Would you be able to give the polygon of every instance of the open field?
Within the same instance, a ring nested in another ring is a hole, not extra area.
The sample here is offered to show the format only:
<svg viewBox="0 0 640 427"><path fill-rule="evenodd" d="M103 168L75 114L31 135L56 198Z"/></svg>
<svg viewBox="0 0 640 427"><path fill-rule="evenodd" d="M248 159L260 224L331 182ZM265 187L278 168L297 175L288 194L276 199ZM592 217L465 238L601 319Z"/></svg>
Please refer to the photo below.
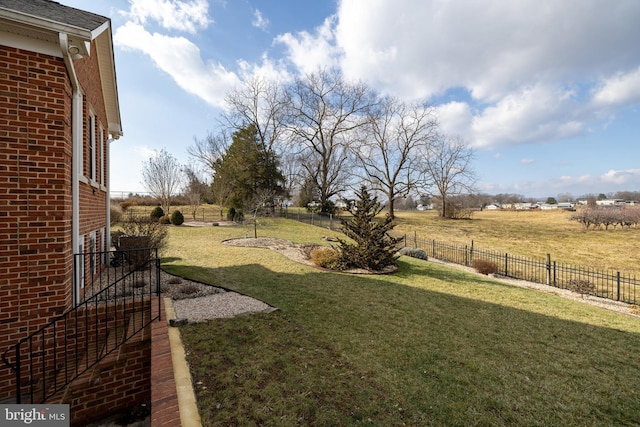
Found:
<svg viewBox="0 0 640 427"><path fill-rule="evenodd" d="M223 239L244 237L247 227L228 227L172 227L163 265L170 272L248 294L280 309L270 314L211 321L180 328L188 355L204 425L489 425L576 426L635 425L640 417L639 397L640 369L635 361L640 348L640 320L534 290L505 285L484 277L453 270L440 265L402 257L399 272L389 276L349 275L322 271L295 262L272 250L223 246ZM320 243L331 231L286 220L263 220L259 235L288 239L298 243Z"/></svg>
<svg viewBox="0 0 640 427"><path fill-rule="evenodd" d="M489 211L475 212L471 220L443 220L433 211L417 212L397 212L398 224L395 230L413 236L414 231L421 237L445 242L470 245L472 240L475 247L545 260L547 254L551 254L552 258L559 262L600 269L607 269L640 275L640 228L633 228L585 231L581 224L568 220L573 212L561 211L538 211Z"/></svg>

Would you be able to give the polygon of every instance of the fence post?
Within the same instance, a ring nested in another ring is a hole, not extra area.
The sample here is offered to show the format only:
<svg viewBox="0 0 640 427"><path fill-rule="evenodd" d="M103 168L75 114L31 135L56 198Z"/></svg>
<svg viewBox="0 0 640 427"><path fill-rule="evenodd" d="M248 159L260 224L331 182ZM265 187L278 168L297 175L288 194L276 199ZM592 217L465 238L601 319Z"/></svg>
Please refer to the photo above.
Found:
<svg viewBox="0 0 640 427"><path fill-rule="evenodd" d="M436 239L432 240L432 256L435 257L435 240Z"/></svg>
<svg viewBox="0 0 640 427"><path fill-rule="evenodd" d="M618 270L617 275L617 301L620 301L620 273Z"/></svg>
<svg viewBox="0 0 640 427"><path fill-rule="evenodd" d="M329 229L332 230L333 230L333 214L330 214L330 222Z"/></svg>
<svg viewBox="0 0 640 427"><path fill-rule="evenodd" d="M553 286L557 286L557 268L556 261L553 261Z"/></svg>
<svg viewBox="0 0 640 427"><path fill-rule="evenodd" d="M407 245L407 235L405 232L404 237L404 247L408 246Z"/></svg>
<svg viewBox="0 0 640 427"><path fill-rule="evenodd" d="M505 253L505 277L508 277L508 253Z"/></svg>
<svg viewBox="0 0 640 427"><path fill-rule="evenodd" d="M417 233L415 229L414 232L414 248L417 248L417 236L416 232Z"/></svg>
<svg viewBox="0 0 640 427"><path fill-rule="evenodd" d="M464 265L467 266L469 265L469 258L468 253L469 255L468 246L466 245L464 246L464 250L465 256Z"/></svg>
<svg viewBox="0 0 640 427"><path fill-rule="evenodd" d="M549 285L550 285L551 279L551 261L550 254L547 254L546 261L546 284Z"/></svg>
<svg viewBox="0 0 640 427"><path fill-rule="evenodd" d="M469 261L471 265L473 262L474 243L474 242L472 239L471 244L469 257Z"/></svg>
<svg viewBox="0 0 640 427"><path fill-rule="evenodd" d="M21 342L15 343L16 361L15 379L16 381L16 404L22 404L21 389L21 385L22 381L21 376L21 369L22 371L21 365L20 348Z"/></svg>

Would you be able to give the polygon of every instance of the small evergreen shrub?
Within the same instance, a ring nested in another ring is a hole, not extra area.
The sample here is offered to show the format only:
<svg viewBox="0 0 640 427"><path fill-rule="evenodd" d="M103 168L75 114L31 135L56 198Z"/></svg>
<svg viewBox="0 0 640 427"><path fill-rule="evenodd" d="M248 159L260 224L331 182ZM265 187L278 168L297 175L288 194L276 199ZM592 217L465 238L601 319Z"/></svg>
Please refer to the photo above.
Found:
<svg viewBox="0 0 640 427"><path fill-rule="evenodd" d="M169 215L165 215L161 217L160 217L158 221L159 223L164 225L171 224L171 218Z"/></svg>
<svg viewBox="0 0 640 427"><path fill-rule="evenodd" d="M418 248L403 247L398 253L401 255L403 255L419 259L426 260L428 259L426 252L422 249Z"/></svg>
<svg viewBox="0 0 640 427"><path fill-rule="evenodd" d="M178 226L183 224L184 222L184 217L182 213L178 210L175 210L171 215L170 220L172 224Z"/></svg>
<svg viewBox="0 0 640 427"><path fill-rule="evenodd" d="M383 208L377 197L369 195L365 186L361 186L355 203L350 207L351 217L342 220L342 233L352 240L355 244L339 238L341 261L347 268L360 268L372 271L382 271L387 267L396 265L397 253L397 245L402 239L390 237L389 233L395 225L391 216L387 214L382 218L376 218Z"/></svg>
<svg viewBox="0 0 640 427"><path fill-rule="evenodd" d="M491 261L478 259L472 261L472 266L478 273L486 275L492 274L496 274L498 272L498 268L497 264Z"/></svg>
<svg viewBox="0 0 640 427"><path fill-rule="evenodd" d="M151 211L150 217L155 219L158 220L164 216L165 216L165 214L162 208L163 207L157 206Z"/></svg>
<svg viewBox="0 0 640 427"><path fill-rule="evenodd" d="M312 249L310 253L310 258L313 263L318 266L325 268L336 269L340 269L340 252L333 248L321 246L317 246Z"/></svg>
<svg viewBox="0 0 640 427"><path fill-rule="evenodd" d="M227 215L227 220L230 221L234 221L236 213L236 212L235 208L231 207L228 212Z"/></svg>

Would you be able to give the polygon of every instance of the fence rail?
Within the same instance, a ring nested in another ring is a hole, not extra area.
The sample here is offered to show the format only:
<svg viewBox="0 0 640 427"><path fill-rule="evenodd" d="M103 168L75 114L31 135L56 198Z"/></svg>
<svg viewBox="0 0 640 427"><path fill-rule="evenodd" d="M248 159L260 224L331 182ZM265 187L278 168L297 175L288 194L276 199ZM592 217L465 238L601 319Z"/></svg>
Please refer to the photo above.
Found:
<svg viewBox="0 0 640 427"><path fill-rule="evenodd" d="M469 245L459 245L421 238L416 235L410 236L404 234L404 245L424 249L427 255L437 259L465 266L473 266L474 260L482 260L494 263L497 267L498 274L506 277L544 284L558 288L573 290L580 288L580 292L600 297L636 305L640 303L638 296L640 283L635 275L625 274L618 271L602 270L562 263L553 260L548 253L546 259L537 259L490 250L475 247L473 242Z"/></svg>
<svg viewBox="0 0 640 427"><path fill-rule="evenodd" d="M472 267L474 260L484 260L494 263L498 269L498 274L506 277L543 284L562 289L575 290L579 288L580 292L608 299L636 305L640 305L640 282L635 275L627 274L618 271L604 270L572 265L553 260L548 253L546 259L538 259L475 247L473 241L468 245L458 245L420 237L415 233L411 236L406 234L402 235L394 235L394 237L403 237L403 245L424 249L427 255L436 259L461 265ZM332 216L327 216L309 213L296 212L282 215L288 218L314 225L335 230L340 228L340 219Z"/></svg>

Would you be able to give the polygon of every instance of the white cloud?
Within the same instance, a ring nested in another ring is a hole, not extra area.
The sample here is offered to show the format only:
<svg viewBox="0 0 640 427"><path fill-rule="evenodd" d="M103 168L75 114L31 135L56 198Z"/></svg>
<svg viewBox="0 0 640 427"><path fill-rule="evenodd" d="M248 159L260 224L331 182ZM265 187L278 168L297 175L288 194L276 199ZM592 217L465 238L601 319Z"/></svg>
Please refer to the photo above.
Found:
<svg viewBox="0 0 640 427"><path fill-rule="evenodd" d="M593 103L597 106L624 106L640 102L640 66L636 69L627 73L618 73L601 83L599 87L594 91L593 98Z"/></svg>
<svg viewBox="0 0 640 427"><path fill-rule="evenodd" d="M169 74L181 88L188 92L198 96L211 105L221 107L223 106L225 93L239 82L237 75L225 69L222 65L211 62L206 63L202 60L199 48L187 39L183 37L173 37L147 31L141 25L130 22L118 28L114 36L114 43L122 48L137 49L148 55L160 69Z"/></svg>
<svg viewBox="0 0 640 427"><path fill-rule="evenodd" d="M632 185L636 187L640 186L640 169L614 170L612 169L605 173L600 176L600 180L605 183L610 183L614 184L619 187L625 185Z"/></svg>
<svg viewBox="0 0 640 427"><path fill-rule="evenodd" d="M563 90L541 85L524 88L520 91L511 93L473 117L471 124L471 142L473 146L486 148L490 147L528 143L548 142L552 140L573 137L581 134L584 130L585 126L580 117L577 103L573 98L570 91Z"/></svg>
<svg viewBox="0 0 640 427"><path fill-rule="evenodd" d="M469 138L470 124L473 118L472 111L467 103L454 101L444 104L438 105L435 110L439 126L442 132L449 135L457 135L465 139Z"/></svg>
<svg viewBox="0 0 640 427"><path fill-rule="evenodd" d="M522 164L527 165L534 163L535 161L534 159L524 158L520 160L521 165Z"/></svg>
<svg viewBox="0 0 640 427"><path fill-rule="evenodd" d="M461 88L471 95L471 100L460 99L438 107L441 127L470 140L475 147L487 148L508 145L548 142L582 135L593 121L611 120L613 112L602 110L602 106L628 105L640 102L640 25L640 3L634 0L622 0L610 3L599 0L571 0L547 3L542 8L537 0L510 2L499 0L463 0L452 2L433 0L399 0L392 2L372 2L368 0L341 0L338 6L336 25L331 28L336 46L331 48L323 45L331 37L305 34L289 37L288 43L304 52L319 39L323 54L339 61L346 76L364 81L386 93L408 98L438 97L452 88ZM593 103L589 102L591 84L611 75L593 95ZM309 59L298 53L296 64Z"/></svg>
<svg viewBox="0 0 640 427"><path fill-rule="evenodd" d="M506 2L502 0L463 0L452 2L416 0L397 0L393 2L372 2L368 0L344 0L339 3L336 36L338 45L344 50L343 67L347 73L394 92L421 97L441 93L451 87L467 87L475 99L494 102L524 85L555 82L579 76L588 79L636 66L640 51L637 41L640 37L640 8L635 0L622 0L610 3L599 0L568 0L541 5L537 0Z"/></svg>
<svg viewBox="0 0 640 427"><path fill-rule="evenodd" d="M274 61L265 54L262 57L262 62L258 64L250 63L241 59L238 63L240 71L240 76L243 80L247 80L255 76L258 76L272 81L285 82L292 80L294 76L289 73L285 64L280 61Z"/></svg>
<svg viewBox="0 0 640 427"><path fill-rule="evenodd" d="M156 22L165 29L182 31L194 34L200 29L206 28L211 21L208 15L208 4L207 0L192 0L188 1L170 0L129 0L130 4L130 11L124 14L130 19L137 24L145 25L149 19Z"/></svg>
<svg viewBox="0 0 640 427"><path fill-rule="evenodd" d="M264 31L266 31L269 25L269 20L263 17L262 13L260 10L256 9L254 12L254 19L252 23L253 26L260 29Z"/></svg>
<svg viewBox="0 0 640 427"><path fill-rule="evenodd" d="M329 68L338 66L339 48L336 48L333 28L334 24L334 18L329 16L322 25L316 28L314 33L310 33L305 31L294 34L288 33L277 36L274 41L283 44L286 48L288 59L301 73L310 73L315 71L319 68Z"/></svg>

